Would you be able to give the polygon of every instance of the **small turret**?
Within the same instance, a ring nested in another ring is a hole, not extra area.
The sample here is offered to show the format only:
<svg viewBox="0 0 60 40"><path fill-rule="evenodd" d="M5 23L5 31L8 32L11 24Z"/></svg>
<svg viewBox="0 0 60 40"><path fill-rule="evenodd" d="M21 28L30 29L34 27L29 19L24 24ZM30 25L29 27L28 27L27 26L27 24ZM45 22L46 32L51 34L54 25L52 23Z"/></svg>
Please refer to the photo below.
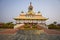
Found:
<svg viewBox="0 0 60 40"><path fill-rule="evenodd" d="M40 11L37 12L40 13Z"/></svg>
<svg viewBox="0 0 60 40"><path fill-rule="evenodd" d="M22 10L21 13L24 13Z"/></svg>

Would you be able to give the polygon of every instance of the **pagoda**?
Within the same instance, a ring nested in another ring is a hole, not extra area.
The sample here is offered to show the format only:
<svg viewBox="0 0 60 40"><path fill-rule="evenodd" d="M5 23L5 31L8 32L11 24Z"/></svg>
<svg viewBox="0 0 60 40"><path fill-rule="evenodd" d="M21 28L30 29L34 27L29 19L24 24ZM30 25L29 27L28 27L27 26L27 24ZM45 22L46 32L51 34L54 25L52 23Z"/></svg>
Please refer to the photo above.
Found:
<svg viewBox="0 0 60 40"><path fill-rule="evenodd" d="M45 27L46 23L45 21L49 18L47 18L43 17L40 11L37 12L37 13L33 11L33 7L31 1L30 4L28 8L28 12L25 13L22 11L19 16L15 17L14 20L16 20L16 24L33 24L31 25L36 24L38 24L44 27Z"/></svg>

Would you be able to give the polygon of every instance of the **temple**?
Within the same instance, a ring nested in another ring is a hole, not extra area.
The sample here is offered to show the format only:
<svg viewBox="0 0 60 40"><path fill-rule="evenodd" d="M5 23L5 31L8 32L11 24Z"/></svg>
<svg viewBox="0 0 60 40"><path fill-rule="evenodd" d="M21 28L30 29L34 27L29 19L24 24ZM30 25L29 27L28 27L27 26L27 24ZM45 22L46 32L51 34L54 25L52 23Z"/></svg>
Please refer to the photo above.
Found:
<svg viewBox="0 0 60 40"><path fill-rule="evenodd" d="M19 16L15 17L14 19L16 20L16 24L38 24L45 27L46 23L45 25L45 22L48 18L43 17L40 11L37 12L37 13L33 11L33 7L31 1L30 4L28 8L28 12L25 13L22 11Z"/></svg>

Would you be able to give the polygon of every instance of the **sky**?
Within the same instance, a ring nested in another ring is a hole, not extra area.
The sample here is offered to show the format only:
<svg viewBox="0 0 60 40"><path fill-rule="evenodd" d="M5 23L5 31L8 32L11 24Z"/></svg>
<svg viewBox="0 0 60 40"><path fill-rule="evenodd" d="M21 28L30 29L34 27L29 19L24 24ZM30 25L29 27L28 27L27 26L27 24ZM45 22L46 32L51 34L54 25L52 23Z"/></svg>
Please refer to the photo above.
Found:
<svg viewBox="0 0 60 40"><path fill-rule="evenodd" d="M60 0L0 0L0 22L14 22L16 21L12 18L14 18L19 15L21 11L27 12L28 10L29 3L32 2L34 12L36 12L40 11L43 16L47 18L49 18L46 22L46 24L49 24L55 22L53 21L57 21L57 23L60 23Z"/></svg>

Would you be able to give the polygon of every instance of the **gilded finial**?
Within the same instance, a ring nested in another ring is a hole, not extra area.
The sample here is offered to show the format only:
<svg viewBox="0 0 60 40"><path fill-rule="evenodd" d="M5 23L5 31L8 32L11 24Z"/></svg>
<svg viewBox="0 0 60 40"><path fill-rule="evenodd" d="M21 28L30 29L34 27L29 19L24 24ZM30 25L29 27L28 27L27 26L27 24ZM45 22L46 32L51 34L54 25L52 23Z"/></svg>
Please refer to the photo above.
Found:
<svg viewBox="0 0 60 40"><path fill-rule="evenodd" d="M30 6L32 4L30 1Z"/></svg>

